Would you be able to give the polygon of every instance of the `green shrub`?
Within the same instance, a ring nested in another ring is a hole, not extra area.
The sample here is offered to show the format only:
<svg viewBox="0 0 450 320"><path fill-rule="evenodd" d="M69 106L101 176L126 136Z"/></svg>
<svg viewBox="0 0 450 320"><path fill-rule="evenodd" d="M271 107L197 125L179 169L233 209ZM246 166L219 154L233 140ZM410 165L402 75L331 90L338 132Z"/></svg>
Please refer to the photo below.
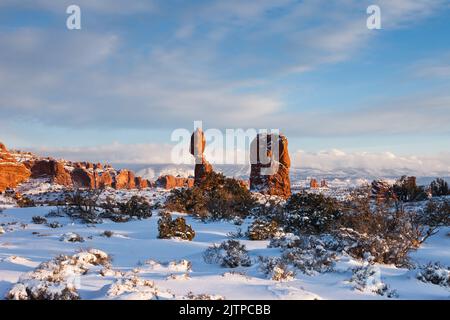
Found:
<svg viewBox="0 0 450 320"><path fill-rule="evenodd" d="M174 221L169 213L163 213L160 218L158 222L159 238L162 239L180 238L180 239L192 241L195 236L195 232L191 226L186 224L185 218L181 217L177 217Z"/></svg>
<svg viewBox="0 0 450 320"><path fill-rule="evenodd" d="M288 231L296 233L323 233L328 232L336 228L336 224L341 215L341 210L339 202L337 200L318 194L297 193L291 196L288 200L285 206L285 211L286 221L283 223Z"/></svg>
<svg viewBox="0 0 450 320"><path fill-rule="evenodd" d="M280 230L276 221L268 221L257 219L252 224L249 228L247 233L250 240L265 240L270 239L277 235L278 234Z"/></svg>
<svg viewBox="0 0 450 320"><path fill-rule="evenodd" d="M236 217L246 217L255 206L255 202L249 190L239 181L235 179L226 178L223 174L212 172L207 174L199 186L195 186L189 189L178 189L172 190L164 205L167 210L189 213L205 220L210 219L216 220L221 219L232 219Z"/></svg>

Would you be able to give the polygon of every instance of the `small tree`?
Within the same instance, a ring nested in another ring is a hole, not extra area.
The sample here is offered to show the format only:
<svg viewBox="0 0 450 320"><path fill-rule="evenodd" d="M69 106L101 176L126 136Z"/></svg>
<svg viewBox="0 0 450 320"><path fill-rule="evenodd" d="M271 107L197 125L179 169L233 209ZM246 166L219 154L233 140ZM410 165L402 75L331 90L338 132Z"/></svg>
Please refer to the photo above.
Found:
<svg viewBox="0 0 450 320"><path fill-rule="evenodd" d="M432 181L430 185L431 191L433 196L445 196L450 194L448 184L445 180L441 178L437 178L436 180Z"/></svg>
<svg viewBox="0 0 450 320"><path fill-rule="evenodd" d="M163 239L180 238L180 239L192 241L195 236L195 232L191 226L186 224L185 218L181 217L177 217L174 221L169 213L163 213L160 218L158 222L159 238Z"/></svg>
<svg viewBox="0 0 450 320"><path fill-rule="evenodd" d="M403 176L398 180L397 180L393 187L394 192L396 196L399 201L407 202L412 201L422 201L427 199L427 196L423 187L417 186L416 181L416 177L410 176L411 177Z"/></svg>

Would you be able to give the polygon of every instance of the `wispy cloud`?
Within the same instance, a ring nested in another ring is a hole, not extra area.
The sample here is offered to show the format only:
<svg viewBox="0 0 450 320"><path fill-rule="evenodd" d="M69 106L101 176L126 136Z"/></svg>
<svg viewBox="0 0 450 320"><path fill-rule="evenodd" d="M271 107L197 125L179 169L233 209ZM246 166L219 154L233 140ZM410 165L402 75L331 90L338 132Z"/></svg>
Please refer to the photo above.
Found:
<svg viewBox="0 0 450 320"><path fill-rule="evenodd" d="M332 173L340 169L354 168L367 170L369 172L381 175L387 172L398 171L402 171L406 174L415 174L420 176L435 175L439 175L450 176L450 153L443 153L430 156L406 155L397 155L391 152L381 152L377 153L369 152L347 152L335 149L316 152L310 152L299 150L292 155L294 166L301 168L302 167L317 169Z"/></svg>

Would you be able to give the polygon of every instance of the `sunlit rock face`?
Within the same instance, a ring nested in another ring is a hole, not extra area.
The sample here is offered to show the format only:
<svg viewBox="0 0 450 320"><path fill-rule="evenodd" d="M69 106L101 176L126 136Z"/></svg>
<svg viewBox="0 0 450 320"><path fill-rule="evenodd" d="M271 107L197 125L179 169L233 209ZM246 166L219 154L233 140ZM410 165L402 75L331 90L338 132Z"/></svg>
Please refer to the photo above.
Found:
<svg viewBox="0 0 450 320"><path fill-rule="evenodd" d="M288 150L288 140L284 135L274 134L258 134L251 144L250 149L251 170L250 177L250 190L270 195L276 195L287 199L291 194L289 171L291 163Z"/></svg>
<svg viewBox="0 0 450 320"><path fill-rule="evenodd" d="M19 184L29 179L31 172L24 164L17 162L15 158L10 154L4 144L0 142L0 192L4 192L5 190L11 188L15 188Z"/></svg>
<svg viewBox="0 0 450 320"><path fill-rule="evenodd" d="M191 136L190 151L193 156L194 156L195 160L195 170L194 174L195 176L194 180L196 185L200 185L200 184L206 176L209 173L213 171L212 167L205 158L204 153L206 145L206 141L204 133L201 129L196 129Z"/></svg>

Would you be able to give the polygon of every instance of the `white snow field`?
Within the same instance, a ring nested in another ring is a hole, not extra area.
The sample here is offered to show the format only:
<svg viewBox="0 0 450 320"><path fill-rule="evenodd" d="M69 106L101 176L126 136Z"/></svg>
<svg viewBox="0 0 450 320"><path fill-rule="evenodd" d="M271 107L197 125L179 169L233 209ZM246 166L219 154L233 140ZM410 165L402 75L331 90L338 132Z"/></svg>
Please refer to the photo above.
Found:
<svg viewBox="0 0 450 320"><path fill-rule="evenodd" d="M197 233L193 241L158 239L157 210L150 219L117 223L107 220L100 224L93 225L80 223L68 217L47 217L48 223L58 222L62 227L51 228L45 224L32 223L32 216L45 216L54 207L13 208L9 206L0 213L0 298L18 298L28 290L38 290L43 286L50 286L50 296L66 287L75 287L79 299L193 299L198 298L247 300L252 299L450 299L450 288L417 280L418 268L408 269L385 265L376 265L370 268L362 286L352 280L352 269L364 264L347 256L339 256L333 271L308 275L298 271L291 280L281 281L269 280L259 267L258 256L281 256L280 248L268 248L269 241L254 241L239 239L248 248L253 264L249 267L227 268L214 264L207 264L203 258L204 251L211 245L229 239L229 232L235 232L238 227L231 222L202 222L189 216L184 217ZM450 228L442 228L437 235L433 236L417 251L411 254L411 260L419 266L432 262L439 262L444 266L450 266ZM394 294L381 296L373 292L385 283ZM106 256L108 255L112 262L94 262L97 258ZM252 221L248 219L240 227L245 232ZM85 242L71 242L76 235L81 236ZM104 235L104 231L111 231L110 237ZM163 196L155 191L154 198ZM61 255L66 257L52 260Z"/></svg>

